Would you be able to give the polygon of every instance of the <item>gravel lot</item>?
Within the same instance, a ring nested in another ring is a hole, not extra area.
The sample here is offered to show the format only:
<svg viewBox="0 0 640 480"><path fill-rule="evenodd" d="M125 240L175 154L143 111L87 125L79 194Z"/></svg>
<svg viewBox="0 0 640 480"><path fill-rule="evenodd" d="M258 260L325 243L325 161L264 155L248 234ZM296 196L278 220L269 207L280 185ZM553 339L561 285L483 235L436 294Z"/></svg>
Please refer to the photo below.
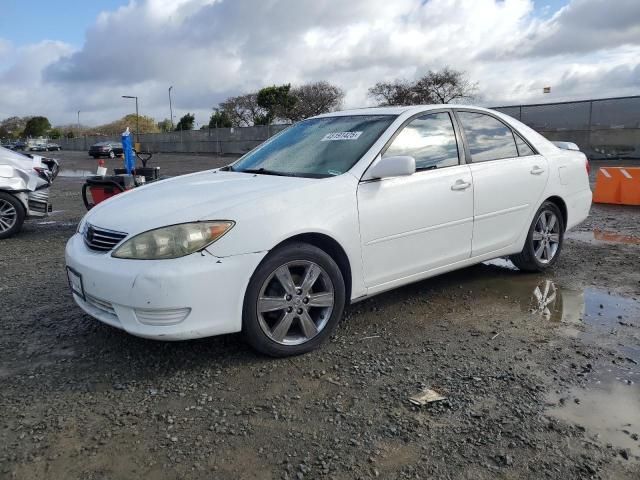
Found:
<svg viewBox="0 0 640 480"><path fill-rule="evenodd" d="M640 463L640 208L594 205L589 219L567 237L560 261L552 272L542 275L520 274L507 261L494 261L405 287L349 307L334 337L318 351L291 359L274 360L254 354L237 335L168 344L136 338L92 320L75 307L68 290L64 269L64 246L85 211L80 196L83 172L95 170L95 161L80 152L59 152L63 172L52 188L53 216L27 223L21 235L0 243L0 478L44 479L200 478L204 479L403 478L507 479L524 478L592 478L639 479ZM174 175L228 164L229 158L164 154L151 160L165 174ZM407 398L429 387L447 398L419 407Z"/></svg>

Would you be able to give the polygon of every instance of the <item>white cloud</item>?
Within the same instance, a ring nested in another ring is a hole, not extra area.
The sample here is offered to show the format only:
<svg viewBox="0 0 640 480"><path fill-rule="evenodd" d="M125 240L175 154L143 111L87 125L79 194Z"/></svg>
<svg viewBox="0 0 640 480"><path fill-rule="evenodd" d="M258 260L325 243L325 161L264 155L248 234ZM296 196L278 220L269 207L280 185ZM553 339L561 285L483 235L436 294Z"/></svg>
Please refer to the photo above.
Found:
<svg viewBox="0 0 640 480"><path fill-rule="evenodd" d="M77 109L86 123L106 122L132 111L132 105L119 97L124 94L140 96L141 113L161 119L168 116L167 87L174 85L174 113L195 112L198 122L206 123L212 107L227 96L274 83L328 80L346 89L346 107L368 104L367 89L377 81L404 77L413 78L429 70L447 66L468 71L471 78L478 81L485 104L540 100L543 86L552 85L552 94L544 99L599 96L606 90L607 94L628 93L638 88L640 49L638 0L617 0L614 14L607 0L574 0L555 15L535 18L532 0L353 0L348 2L333 0L139 0L112 12L103 12L87 30L85 44L78 50L53 42L34 47L41 56L17 55L14 65L0 74L0 87L5 94L0 100L0 115L43 113L59 123L74 122Z"/></svg>

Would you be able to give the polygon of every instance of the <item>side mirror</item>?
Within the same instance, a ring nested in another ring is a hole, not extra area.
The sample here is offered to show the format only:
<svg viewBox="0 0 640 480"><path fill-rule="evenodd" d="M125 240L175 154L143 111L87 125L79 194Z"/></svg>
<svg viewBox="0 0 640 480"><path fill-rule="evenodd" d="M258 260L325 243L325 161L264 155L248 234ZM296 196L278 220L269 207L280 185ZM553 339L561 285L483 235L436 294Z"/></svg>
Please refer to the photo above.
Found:
<svg viewBox="0 0 640 480"><path fill-rule="evenodd" d="M414 174L416 171L415 158L410 156L390 156L388 157L379 157L369 169L366 173L364 177L365 180L379 179L402 176L408 176Z"/></svg>

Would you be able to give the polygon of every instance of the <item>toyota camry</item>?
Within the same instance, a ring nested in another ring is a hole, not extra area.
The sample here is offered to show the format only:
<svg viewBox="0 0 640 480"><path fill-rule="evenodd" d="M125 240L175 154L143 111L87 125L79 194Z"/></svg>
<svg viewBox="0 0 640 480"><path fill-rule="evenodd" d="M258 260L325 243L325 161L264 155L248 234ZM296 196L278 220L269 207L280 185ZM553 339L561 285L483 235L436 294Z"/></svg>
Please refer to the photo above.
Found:
<svg viewBox="0 0 640 480"><path fill-rule="evenodd" d="M362 109L325 114L296 123L226 167L163 180L113 197L89 211L66 246L67 273L74 300L88 315L131 334L154 339L179 340L241 331L255 349L272 356L296 355L314 349L334 332L346 304L413 282L498 257L509 257L521 271L542 271L553 266L560 256L565 232L587 218L591 202L586 156L567 143L561 149L522 123L496 111L468 106L435 105Z"/></svg>

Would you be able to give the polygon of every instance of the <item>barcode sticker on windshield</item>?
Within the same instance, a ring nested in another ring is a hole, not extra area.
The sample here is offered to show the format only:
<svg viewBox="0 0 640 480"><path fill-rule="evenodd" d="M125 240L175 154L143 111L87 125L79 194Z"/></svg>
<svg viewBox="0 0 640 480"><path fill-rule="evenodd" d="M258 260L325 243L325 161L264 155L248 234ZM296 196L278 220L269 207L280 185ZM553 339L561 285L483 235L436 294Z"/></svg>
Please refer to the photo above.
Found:
<svg viewBox="0 0 640 480"><path fill-rule="evenodd" d="M329 141L352 140L357 140L363 132L361 131L354 132L337 132L326 134L320 141Z"/></svg>

